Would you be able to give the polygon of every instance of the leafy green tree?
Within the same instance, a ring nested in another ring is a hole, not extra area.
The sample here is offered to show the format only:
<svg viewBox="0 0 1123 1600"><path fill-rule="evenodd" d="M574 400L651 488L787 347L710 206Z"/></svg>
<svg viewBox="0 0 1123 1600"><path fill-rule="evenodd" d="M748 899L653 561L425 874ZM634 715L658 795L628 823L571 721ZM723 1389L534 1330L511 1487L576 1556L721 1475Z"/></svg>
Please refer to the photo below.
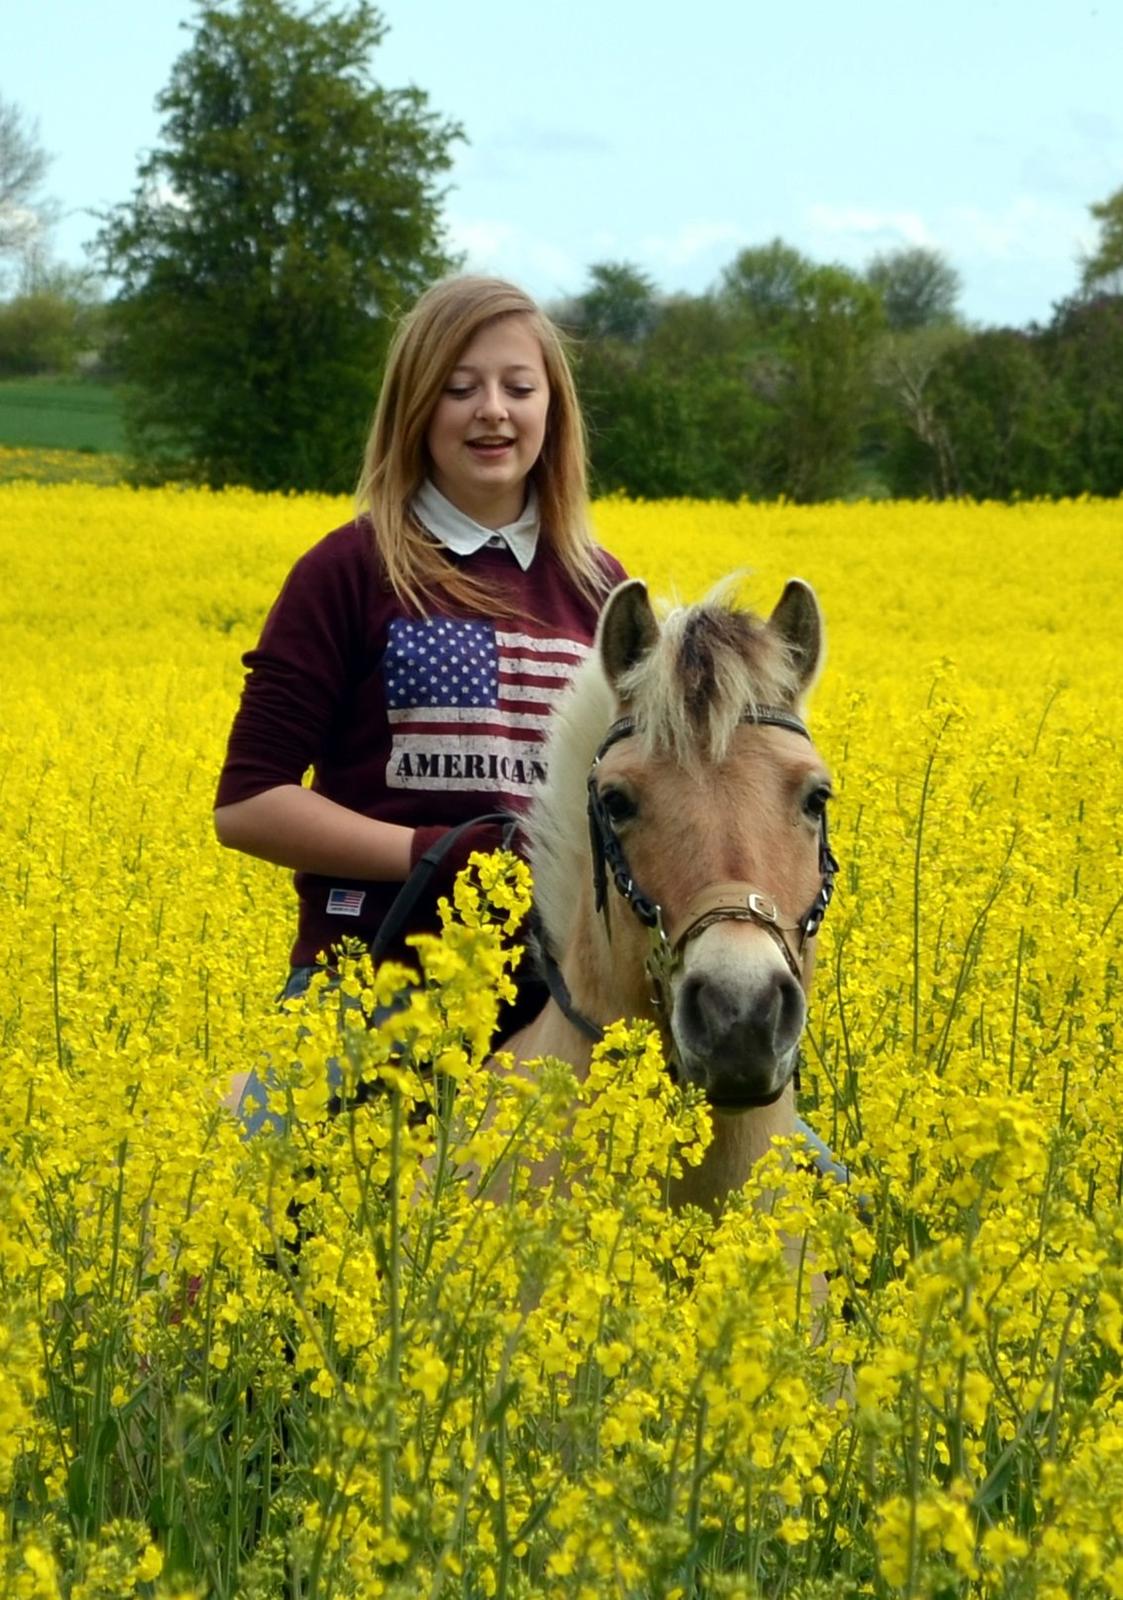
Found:
<svg viewBox="0 0 1123 1600"><path fill-rule="evenodd" d="M373 82L368 59L386 32L379 12L362 0L339 12L295 10L295 0L200 0L191 46L178 59L156 106L165 115L160 144L142 161L133 198L108 216L98 239L104 266L122 284L112 310L132 432L138 454L158 463L183 454L212 485L239 480L260 488L341 489L352 483L393 314L452 264L440 244L438 182L460 130L432 113L421 90L388 90Z"/></svg>
<svg viewBox="0 0 1123 1600"><path fill-rule="evenodd" d="M769 494L783 494L804 502L846 493L854 480L857 454L872 389L871 367L876 339L885 321L878 296L862 279L842 267L817 265L778 238L766 245L742 250L722 275L717 298L729 317L729 337L737 349L742 379L758 403L767 408L768 421L756 443L757 473Z"/></svg>
<svg viewBox="0 0 1123 1600"><path fill-rule="evenodd" d="M957 304L962 285L959 274L939 251L923 247L909 247L877 255L870 261L865 273L866 280L881 296L888 327L893 332L905 332L949 326L957 321Z"/></svg>
<svg viewBox="0 0 1123 1600"><path fill-rule="evenodd" d="M815 266L801 274L796 307L789 319L781 350L786 366L777 399L777 426L783 459L783 492L799 502L821 500L846 493L852 487L859 445L872 394L872 366L877 339L883 327L883 313L877 294L856 275L839 266Z"/></svg>
<svg viewBox="0 0 1123 1600"><path fill-rule="evenodd" d="M29 250L22 265L18 292L0 306L0 373L15 375L72 373L80 362L87 371L101 364L104 334L101 286L92 272L46 261L43 251Z"/></svg>
<svg viewBox="0 0 1123 1600"><path fill-rule="evenodd" d="M936 423L943 431L952 464L953 492L978 498L1007 499L1017 496L1064 494L1069 486L1066 458L1073 422L1071 408L1061 386L1052 378L1036 340L1029 332L990 328L945 353L931 379L931 402Z"/></svg>
<svg viewBox="0 0 1123 1600"><path fill-rule="evenodd" d="M1086 292L1100 292L1123 293L1123 188L1119 188L1105 200L1090 207L1092 216L1099 222L1101 231L1097 247L1084 263L1082 271L1082 286Z"/></svg>
<svg viewBox="0 0 1123 1600"><path fill-rule="evenodd" d="M1062 463L1062 490L1070 494L1090 493L1113 498L1123 493L1123 295L1077 296L1056 306L1050 326L1041 334L1038 343L1046 366L1063 393L1072 420Z"/></svg>
<svg viewBox="0 0 1123 1600"><path fill-rule="evenodd" d="M637 344L650 332L658 317L659 306L654 283L642 270L626 262L601 262L589 267L589 285L574 303L568 318L584 336L597 339L617 339L629 344Z"/></svg>
<svg viewBox="0 0 1123 1600"><path fill-rule="evenodd" d="M40 292L16 295L0 305L0 376L26 376L50 373L63 374L71 372L75 364L76 354L73 307L62 297L55 294Z"/></svg>
<svg viewBox="0 0 1123 1600"><path fill-rule="evenodd" d="M878 342L872 367L877 399L870 429L872 451L877 469L890 495L907 497L923 495L941 499L956 493L955 470L948 439L934 405L932 381L944 354L971 336L959 327L937 327L885 333Z"/></svg>
<svg viewBox="0 0 1123 1600"><path fill-rule="evenodd" d="M746 317L758 328L768 330L780 327L798 313L803 285L814 263L777 237L767 245L748 247L740 251L731 264L723 271L718 293L727 308Z"/></svg>
<svg viewBox="0 0 1123 1600"><path fill-rule="evenodd" d="M768 411L745 382L742 357L731 335L729 314L713 296L677 296L661 304L657 323L640 344L608 339L585 339L580 346L577 376L588 425L594 485L602 492L621 490L643 498L673 497L728 498L771 492L765 466Z"/></svg>
<svg viewBox="0 0 1123 1600"><path fill-rule="evenodd" d="M589 417L595 482L602 488L622 488L639 495L755 496L815 500L847 492L854 480L856 456L870 399L872 353L883 319L879 297L865 282L841 268L817 266L779 241L739 253L712 294L663 301L656 323L640 344L608 339L586 341L580 368L582 395Z"/></svg>

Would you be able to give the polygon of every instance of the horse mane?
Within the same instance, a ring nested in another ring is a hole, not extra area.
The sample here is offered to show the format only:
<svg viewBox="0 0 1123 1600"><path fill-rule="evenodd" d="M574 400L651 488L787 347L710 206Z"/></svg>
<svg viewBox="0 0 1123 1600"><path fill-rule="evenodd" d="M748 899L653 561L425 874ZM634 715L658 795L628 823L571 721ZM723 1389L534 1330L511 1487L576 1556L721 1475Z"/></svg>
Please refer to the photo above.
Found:
<svg viewBox="0 0 1123 1600"><path fill-rule="evenodd" d="M570 937L577 902L573 887L587 874L588 834L585 778L610 723L625 712L634 718L645 757L664 754L683 767L720 762L745 711L761 705L795 706L799 698L800 678L791 650L760 616L728 603L728 582L696 604L671 610L664 618L655 644L612 686L597 649L585 660L552 717L546 751L548 781L535 799L525 821L538 915L554 954L562 953Z"/></svg>

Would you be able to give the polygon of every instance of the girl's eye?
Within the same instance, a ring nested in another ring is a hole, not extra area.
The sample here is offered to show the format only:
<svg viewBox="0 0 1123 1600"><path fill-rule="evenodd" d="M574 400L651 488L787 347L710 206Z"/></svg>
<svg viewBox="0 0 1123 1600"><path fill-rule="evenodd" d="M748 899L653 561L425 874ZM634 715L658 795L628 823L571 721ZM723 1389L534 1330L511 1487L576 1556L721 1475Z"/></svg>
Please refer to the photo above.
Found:
<svg viewBox="0 0 1123 1600"><path fill-rule="evenodd" d="M637 813L637 805L634 799L622 789L609 787L601 791L601 801L610 820L615 826L632 819Z"/></svg>
<svg viewBox="0 0 1123 1600"><path fill-rule="evenodd" d="M519 398L526 398L535 392L532 386L525 386L509 385L508 392L513 396Z"/></svg>
<svg viewBox="0 0 1123 1600"><path fill-rule="evenodd" d="M824 815L831 796L831 790L823 785L810 792L804 802L804 809L808 816L817 821L821 820Z"/></svg>
<svg viewBox="0 0 1123 1600"><path fill-rule="evenodd" d="M472 392L472 386L465 386L451 385L446 387L445 393L450 396L457 399L467 398Z"/></svg>

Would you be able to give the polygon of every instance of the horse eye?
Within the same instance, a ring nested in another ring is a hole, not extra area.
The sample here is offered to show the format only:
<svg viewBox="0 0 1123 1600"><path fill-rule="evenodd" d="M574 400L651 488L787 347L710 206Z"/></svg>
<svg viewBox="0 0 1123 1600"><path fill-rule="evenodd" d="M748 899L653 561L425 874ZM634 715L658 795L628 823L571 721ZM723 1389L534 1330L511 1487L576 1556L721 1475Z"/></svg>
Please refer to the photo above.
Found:
<svg viewBox="0 0 1123 1600"><path fill-rule="evenodd" d="M607 787L601 791L601 801L611 822L615 825L628 821L636 815L637 807L635 800L624 790L613 787Z"/></svg>
<svg viewBox="0 0 1123 1600"><path fill-rule="evenodd" d="M830 789L824 786L820 786L809 793L804 802L805 811L813 820L820 821L824 816L831 793Z"/></svg>

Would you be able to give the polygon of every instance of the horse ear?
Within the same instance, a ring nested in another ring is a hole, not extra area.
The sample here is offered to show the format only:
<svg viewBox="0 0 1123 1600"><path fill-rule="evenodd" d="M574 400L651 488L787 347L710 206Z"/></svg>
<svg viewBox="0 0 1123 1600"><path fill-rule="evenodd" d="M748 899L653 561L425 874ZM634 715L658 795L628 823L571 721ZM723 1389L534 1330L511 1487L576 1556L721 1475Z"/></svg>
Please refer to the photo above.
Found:
<svg viewBox="0 0 1123 1600"><path fill-rule="evenodd" d="M769 627L788 647L796 674L798 695L801 699L810 689L819 675L825 655L824 627L820 608L814 590L802 580L795 578L789 580L769 619Z"/></svg>
<svg viewBox="0 0 1123 1600"><path fill-rule="evenodd" d="M597 645L608 681L615 687L621 676L637 663L655 644L660 629L652 608L645 583L637 578L625 582L612 591L605 604L598 627Z"/></svg>

